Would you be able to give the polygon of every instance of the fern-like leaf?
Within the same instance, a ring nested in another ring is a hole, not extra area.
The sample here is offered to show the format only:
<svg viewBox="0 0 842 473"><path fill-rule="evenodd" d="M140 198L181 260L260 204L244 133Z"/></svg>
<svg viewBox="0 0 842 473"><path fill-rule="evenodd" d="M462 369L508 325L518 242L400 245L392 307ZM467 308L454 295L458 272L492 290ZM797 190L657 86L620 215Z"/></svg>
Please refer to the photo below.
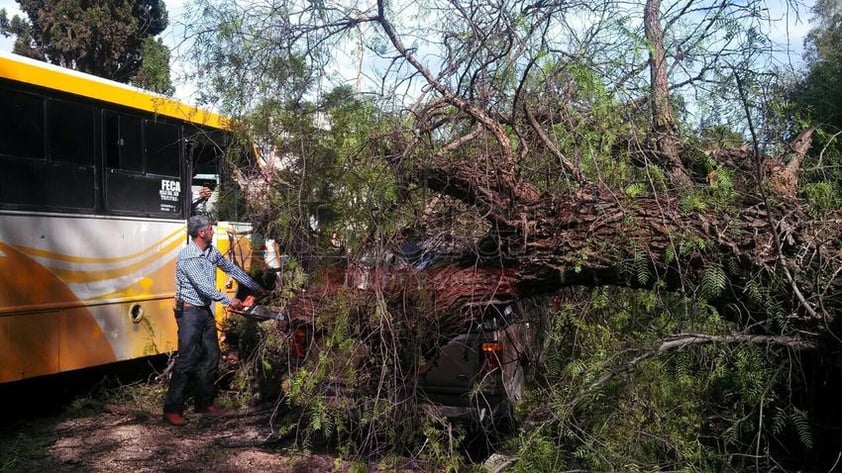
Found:
<svg viewBox="0 0 842 473"><path fill-rule="evenodd" d="M727 281L727 277L721 265L717 263L709 264L704 268L701 285L702 297L709 299L719 296L725 287Z"/></svg>
<svg viewBox="0 0 842 473"><path fill-rule="evenodd" d="M780 435L783 431L786 426L788 416L784 410L778 407L774 410L776 411L772 419L772 431L774 435Z"/></svg>
<svg viewBox="0 0 842 473"><path fill-rule="evenodd" d="M647 283L650 277L650 274L645 253L639 248L635 250L634 261L635 275L639 284L644 285Z"/></svg>
<svg viewBox="0 0 842 473"><path fill-rule="evenodd" d="M811 430L806 412L793 407L793 411L790 417L792 423L795 428L801 443L808 449L812 448L813 444L812 430Z"/></svg>

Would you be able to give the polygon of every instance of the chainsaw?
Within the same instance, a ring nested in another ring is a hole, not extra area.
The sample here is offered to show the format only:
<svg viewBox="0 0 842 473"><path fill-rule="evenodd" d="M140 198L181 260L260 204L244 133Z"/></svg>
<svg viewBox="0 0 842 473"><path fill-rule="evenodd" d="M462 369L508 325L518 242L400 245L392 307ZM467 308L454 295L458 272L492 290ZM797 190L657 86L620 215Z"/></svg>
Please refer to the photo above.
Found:
<svg viewBox="0 0 842 473"><path fill-rule="evenodd" d="M254 296L251 295L246 297L243 302L244 308L240 310L233 309L229 307L227 311L234 313L259 321L273 320L280 321L287 321L288 319L286 315L280 311L277 311L263 305L256 304Z"/></svg>

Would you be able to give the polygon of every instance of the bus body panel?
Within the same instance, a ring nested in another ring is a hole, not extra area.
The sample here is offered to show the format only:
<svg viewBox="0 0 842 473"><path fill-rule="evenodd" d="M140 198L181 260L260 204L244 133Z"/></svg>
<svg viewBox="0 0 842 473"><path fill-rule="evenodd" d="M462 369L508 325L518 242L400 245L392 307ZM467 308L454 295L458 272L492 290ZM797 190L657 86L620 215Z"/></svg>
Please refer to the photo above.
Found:
<svg viewBox="0 0 842 473"><path fill-rule="evenodd" d="M56 89L79 96L112 103L142 111L166 116L219 129L229 128L229 120L215 113L176 101L171 98L131 86L17 55L0 52L0 77L45 88Z"/></svg>
<svg viewBox="0 0 842 473"><path fill-rule="evenodd" d="M226 222L218 222L214 236L214 246L227 258L246 271L251 267L252 252L251 239L251 225L246 223ZM234 298L237 292L237 283L227 273L217 270L216 287L230 298ZM214 313L216 320L221 324L228 318L227 309L220 304L215 304Z"/></svg>
<svg viewBox="0 0 842 473"><path fill-rule="evenodd" d="M187 242L183 222L87 217L0 214L0 304L0 357L3 361L0 371L0 382L96 365L170 351L177 346L175 323L172 316L175 262L178 250Z"/></svg>
<svg viewBox="0 0 842 473"><path fill-rule="evenodd" d="M175 292L174 272L178 252L187 242L184 222L115 218L0 214L0 303L0 383L175 351L177 347L177 326L172 312ZM246 270L251 264L250 224L219 222L216 244L221 252ZM221 271L217 271L217 288L232 298L236 292L236 282ZM215 303L215 316L221 323L227 316L224 306Z"/></svg>

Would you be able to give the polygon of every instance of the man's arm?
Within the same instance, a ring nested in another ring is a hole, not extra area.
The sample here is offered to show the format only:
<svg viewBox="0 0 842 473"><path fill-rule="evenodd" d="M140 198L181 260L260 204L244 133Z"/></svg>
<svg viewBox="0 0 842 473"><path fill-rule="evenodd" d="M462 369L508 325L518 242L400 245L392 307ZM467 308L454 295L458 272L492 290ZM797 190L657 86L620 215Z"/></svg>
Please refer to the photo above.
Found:
<svg viewBox="0 0 842 473"><path fill-rule="evenodd" d="M262 293L266 291L262 286L247 274L247 273L227 259L214 247L213 250L214 253L209 260L216 262L214 264L225 272L229 274L240 283L258 293Z"/></svg>
<svg viewBox="0 0 842 473"><path fill-rule="evenodd" d="M202 186L198 192L198 197L194 198L191 204L191 214L195 215L195 214L199 213L199 206L204 203L208 201L212 194L212 190L206 186Z"/></svg>

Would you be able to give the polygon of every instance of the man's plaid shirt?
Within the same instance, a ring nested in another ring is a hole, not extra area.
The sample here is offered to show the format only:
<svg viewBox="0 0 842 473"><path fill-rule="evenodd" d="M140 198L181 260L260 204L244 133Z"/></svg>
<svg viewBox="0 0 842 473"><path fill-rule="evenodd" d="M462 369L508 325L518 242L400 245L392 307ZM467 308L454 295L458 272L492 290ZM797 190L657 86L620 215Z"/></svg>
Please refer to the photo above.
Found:
<svg viewBox="0 0 842 473"><path fill-rule="evenodd" d="M229 274L240 283L256 291L261 291L262 287L242 270L227 259L214 246L210 245L203 251L191 240L188 245L181 250L178 255L175 280L176 284L176 300L195 306L209 306L212 301L217 301L229 306L231 302L230 298L215 288L215 268L218 268Z"/></svg>

